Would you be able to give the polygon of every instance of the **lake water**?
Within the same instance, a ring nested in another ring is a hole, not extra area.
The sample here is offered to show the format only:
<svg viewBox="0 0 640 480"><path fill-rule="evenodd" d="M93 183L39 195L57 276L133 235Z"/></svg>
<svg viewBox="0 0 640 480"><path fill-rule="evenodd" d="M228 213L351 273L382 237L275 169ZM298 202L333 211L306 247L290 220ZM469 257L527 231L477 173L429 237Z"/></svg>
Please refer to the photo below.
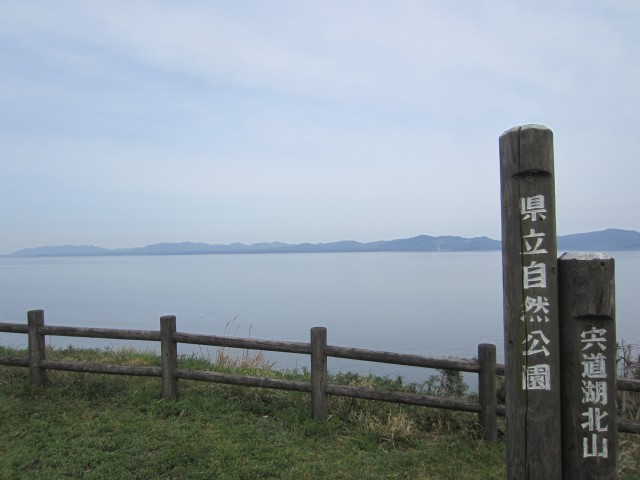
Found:
<svg viewBox="0 0 640 480"><path fill-rule="evenodd" d="M159 330L159 316L176 314L178 331L197 333L308 342L310 327L327 326L329 344L432 356L471 358L476 355L478 343L495 343L498 348L498 362L503 360L501 252L420 253L354 253L103 257L0 258L0 322L26 323L26 312L31 309L45 309L46 324L56 325ZM631 343L640 343L640 297L637 286L640 269L640 252L620 252L616 254L617 337ZM402 376L411 381L423 381L426 374L422 369L329 359L329 369ZM52 345L100 346L129 344L144 349L157 348L156 343L53 337ZM281 368L309 367L308 356L290 354L266 353ZM0 333L0 345L26 346L26 335ZM179 353L193 352L214 355L216 349L179 344Z"/></svg>

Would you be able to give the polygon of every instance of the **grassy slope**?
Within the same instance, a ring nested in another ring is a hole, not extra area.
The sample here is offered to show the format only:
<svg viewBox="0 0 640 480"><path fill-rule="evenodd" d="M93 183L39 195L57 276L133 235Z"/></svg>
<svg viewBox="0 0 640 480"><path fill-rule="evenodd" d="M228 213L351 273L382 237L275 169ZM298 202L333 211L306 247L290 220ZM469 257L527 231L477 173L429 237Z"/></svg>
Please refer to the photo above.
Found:
<svg viewBox="0 0 640 480"><path fill-rule="evenodd" d="M305 394L187 382L180 382L181 398L175 401L161 400L159 379L50 372L50 386L45 389L29 387L27 369L0 367L0 478L134 478L255 479L259 478L308 479L318 478L345 479L356 478L379 479L481 479L504 478L504 443L489 445L480 440L475 415L339 398L331 398L329 422L319 424L309 419L309 396ZM127 352L68 351L52 353L51 357L133 364L158 364L154 355ZM183 360L193 368L208 368L201 360ZM634 478L633 466L626 478Z"/></svg>

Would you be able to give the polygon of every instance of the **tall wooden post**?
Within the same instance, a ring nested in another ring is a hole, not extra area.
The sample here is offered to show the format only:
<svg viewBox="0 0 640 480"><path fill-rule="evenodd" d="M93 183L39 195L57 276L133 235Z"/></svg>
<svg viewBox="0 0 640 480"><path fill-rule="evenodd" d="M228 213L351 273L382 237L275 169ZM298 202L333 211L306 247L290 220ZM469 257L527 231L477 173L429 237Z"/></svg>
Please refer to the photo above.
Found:
<svg viewBox="0 0 640 480"><path fill-rule="evenodd" d="M560 328L562 351L562 451L563 480L602 479L616 479L617 474L616 349L614 259L605 254L592 253L567 253L559 259Z"/></svg>
<svg viewBox="0 0 640 480"><path fill-rule="evenodd" d="M327 399L326 390L328 378L326 349L327 343L327 329L324 327L313 327L311 330L311 380L312 394L312 418L316 420L326 420L328 416Z"/></svg>
<svg viewBox="0 0 640 480"><path fill-rule="evenodd" d="M176 317L172 315L160 317L161 347L162 364L161 368L162 372L163 396L166 399L174 399L178 397L178 383L174 373L177 367L177 345L172 335L176 332Z"/></svg>
<svg viewBox="0 0 640 480"><path fill-rule="evenodd" d="M560 379L559 309L557 291L557 243L556 239L553 134L547 127L536 125L527 125L510 129L500 136L503 286L506 383L507 474L510 480L537 479L552 480L561 479Z"/></svg>
<svg viewBox="0 0 640 480"><path fill-rule="evenodd" d="M30 381L32 385L44 386L47 382L47 373L45 369L40 367L40 361L45 359L45 335L38 332L38 328L44 326L44 310L32 310L27 312L28 322L29 363Z"/></svg>

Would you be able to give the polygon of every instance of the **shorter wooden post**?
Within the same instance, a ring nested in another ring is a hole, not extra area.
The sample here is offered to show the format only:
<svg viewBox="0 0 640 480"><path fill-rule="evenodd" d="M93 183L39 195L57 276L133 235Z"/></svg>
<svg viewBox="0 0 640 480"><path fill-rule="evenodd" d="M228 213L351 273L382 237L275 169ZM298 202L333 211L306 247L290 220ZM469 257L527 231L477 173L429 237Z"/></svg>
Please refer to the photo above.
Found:
<svg viewBox="0 0 640 480"><path fill-rule="evenodd" d="M163 397L166 399L174 399L178 397L178 384L174 373L177 367L177 344L173 339L173 335L176 331L176 317L172 315L160 317L161 343L162 367Z"/></svg>
<svg viewBox="0 0 640 480"><path fill-rule="evenodd" d="M45 359L45 335L38 332L38 328L44 326L44 310L32 310L28 312L28 333L30 382L32 385L43 386L47 384L47 374L46 369L40 367L40 362Z"/></svg>
<svg viewBox="0 0 640 480"><path fill-rule="evenodd" d="M496 346L492 344L480 344L478 347L478 359L480 364L479 381L479 402L481 407L480 418L480 424L483 430L485 440L489 442L497 442L497 402L496 379Z"/></svg>
<svg viewBox="0 0 640 480"><path fill-rule="evenodd" d="M328 416L327 399L326 391L328 374L327 369L327 358L326 354L327 338L327 329L324 327L313 327L311 330L311 366L312 408L312 418L315 420L326 420Z"/></svg>
<svg viewBox="0 0 640 480"><path fill-rule="evenodd" d="M614 259L608 255L599 253L565 253L559 260L559 281L562 391L562 454L563 480L594 479L617 479L616 349Z"/></svg>

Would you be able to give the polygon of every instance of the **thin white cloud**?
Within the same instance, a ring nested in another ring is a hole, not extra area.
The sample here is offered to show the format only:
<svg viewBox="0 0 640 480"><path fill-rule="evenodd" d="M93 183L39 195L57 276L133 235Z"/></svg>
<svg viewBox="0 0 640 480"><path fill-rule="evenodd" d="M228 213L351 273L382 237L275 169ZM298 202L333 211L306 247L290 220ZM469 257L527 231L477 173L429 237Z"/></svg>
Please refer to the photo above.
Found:
<svg viewBox="0 0 640 480"><path fill-rule="evenodd" d="M599 68L592 70L590 77L598 77L626 60L623 32L611 30L618 24L604 24L599 19L561 8L536 9L527 7L526 3L502 2L480 2L470 15L454 4L402 2L396 7L383 2L288 4L274 13L265 8L252 16L242 7L224 9L205 3L194 9L192 3L159 2L112 2L97 4L67 1L68 9L51 5L34 18L34 11L21 15L24 22L31 17L32 25L59 38L61 44L79 44L93 49L99 58L131 59L167 72L203 78L215 85L225 83L251 88L271 89L286 94L355 96L382 95L382 100L406 97L428 104L437 93L452 94L442 82L459 75L469 74L503 83L524 83L548 90L565 91L584 68L595 61ZM101 71L94 57L75 57L66 48L53 57L81 70L104 72L113 65L107 63ZM462 78L464 82L473 90L474 78Z"/></svg>

